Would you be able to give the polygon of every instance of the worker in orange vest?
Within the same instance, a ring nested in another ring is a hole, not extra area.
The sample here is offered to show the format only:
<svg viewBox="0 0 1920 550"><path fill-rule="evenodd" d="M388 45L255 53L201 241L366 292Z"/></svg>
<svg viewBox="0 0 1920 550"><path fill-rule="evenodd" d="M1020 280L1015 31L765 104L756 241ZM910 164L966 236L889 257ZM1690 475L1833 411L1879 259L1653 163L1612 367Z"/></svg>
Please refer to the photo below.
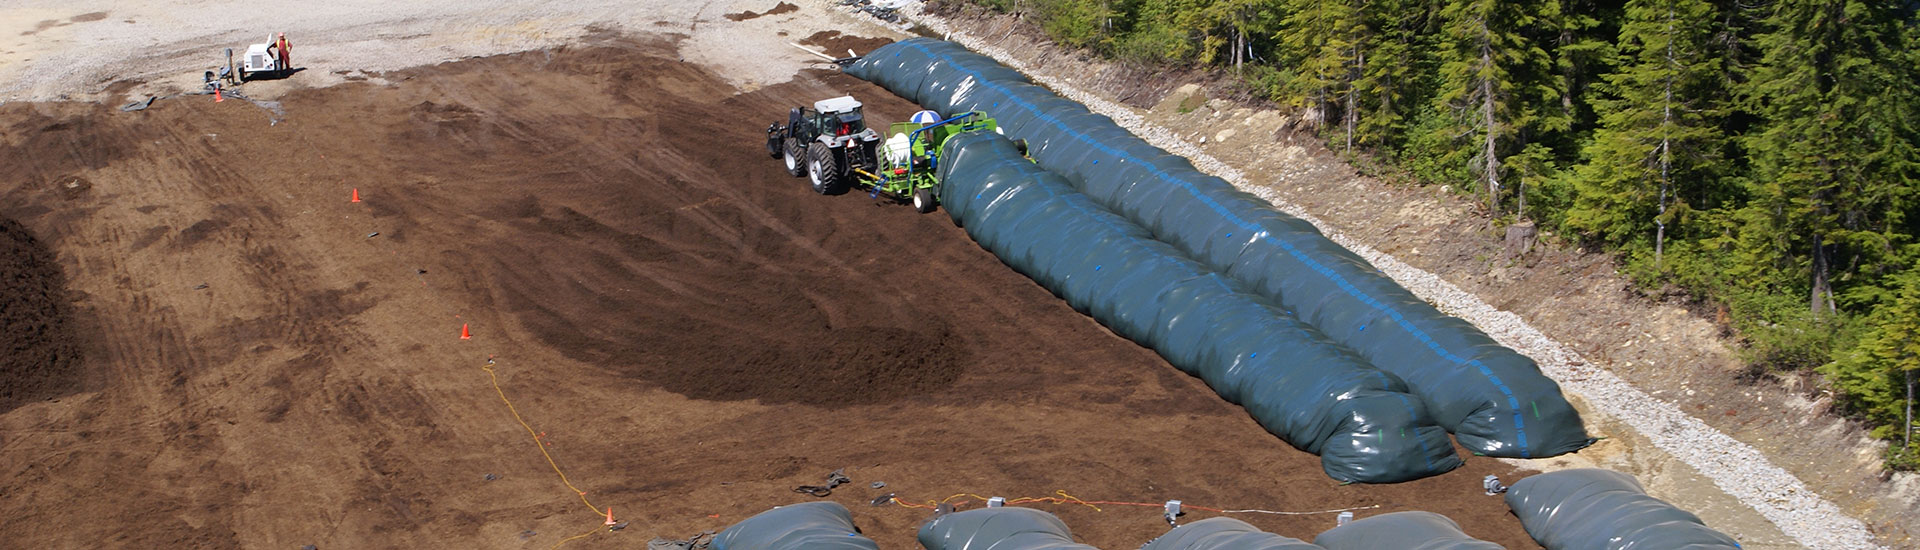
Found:
<svg viewBox="0 0 1920 550"><path fill-rule="evenodd" d="M278 55L280 63L279 69L282 71L288 71L292 69L290 58L290 46L283 32L278 33L277 46L280 55Z"/></svg>

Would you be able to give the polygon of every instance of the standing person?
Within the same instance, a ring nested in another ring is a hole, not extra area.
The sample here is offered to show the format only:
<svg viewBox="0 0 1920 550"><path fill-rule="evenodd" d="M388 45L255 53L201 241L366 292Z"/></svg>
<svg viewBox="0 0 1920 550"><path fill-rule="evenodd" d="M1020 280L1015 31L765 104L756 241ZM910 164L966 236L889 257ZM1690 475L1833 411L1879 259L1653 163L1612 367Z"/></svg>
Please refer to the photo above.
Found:
<svg viewBox="0 0 1920 550"><path fill-rule="evenodd" d="M290 59L290 46L283 32L278 33L277 45L279 52L280 71L284 72L292 70L292 65Z"/></svg>

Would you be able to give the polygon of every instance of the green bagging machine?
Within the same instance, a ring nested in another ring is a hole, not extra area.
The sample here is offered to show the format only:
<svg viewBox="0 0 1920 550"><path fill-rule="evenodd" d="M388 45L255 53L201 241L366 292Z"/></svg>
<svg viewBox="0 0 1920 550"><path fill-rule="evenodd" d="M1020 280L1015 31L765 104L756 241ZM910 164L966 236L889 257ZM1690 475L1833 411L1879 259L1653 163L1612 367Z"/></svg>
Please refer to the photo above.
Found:
<svg viewBox="0 0 1920 550"><path fill-rule="evenodd" d="M949 137L971 132L999 131L995 120L978 110L943 119L929 111L917 114L914 121L891 124L886 141L875 149L871 131L861 125L860 104L850 97L822 101L813 111L795 108L787 125L775 124L768 126L767 148L771 156L785 159L788 170L796 177L809 176L817 193L837 194L849 187L867 188L877 196L910 203L917 212L926 213L937 208L940 182L936 171L940 164L940 149Z"/></svg>
<svg viewBox="0 0 1920 550"><path fill-rule="evenodd" d="M996 121L980 111L973 111L932 123L916 122L893 123L889 129L889 137L881 149L882 166L877 174L865 174L868 186L877 193L901 200L908 200L919 213L931 212L937 205L940 181L936 174L940 163L941 146L952 136L970 132L997 131Z"/></svg>

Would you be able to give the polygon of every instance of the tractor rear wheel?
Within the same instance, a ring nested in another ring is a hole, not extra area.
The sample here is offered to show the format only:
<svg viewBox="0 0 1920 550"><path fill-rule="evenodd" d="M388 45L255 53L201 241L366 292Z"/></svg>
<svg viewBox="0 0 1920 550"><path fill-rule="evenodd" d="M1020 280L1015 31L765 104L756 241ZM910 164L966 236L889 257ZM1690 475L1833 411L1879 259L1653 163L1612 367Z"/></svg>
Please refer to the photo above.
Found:
<svg viewBox="0 0 1920 550"><path fill-rule="evenodd" d="M920 213L928 213L933 211L937 205L936 199L931 189L923 188L914 191L912 195L912 204L915 210Z"/></svg>
<svg viewBox="0 0 1920 550"><path fill-rule="evenodd" d="M795 177L799 177L807 175L806 156L806 151L795 138L790 136L784 139L783 152L783 158L788 172Z"/></svg>
<svg viewBox="0 0 1920 550"><path fill-rule="evenodd" d="M807 170L814 192L824 195L832 195L841 193L845 191L846 182L835 162L833 150L825 145L807 147L807 154L809 163Z"/></svg>

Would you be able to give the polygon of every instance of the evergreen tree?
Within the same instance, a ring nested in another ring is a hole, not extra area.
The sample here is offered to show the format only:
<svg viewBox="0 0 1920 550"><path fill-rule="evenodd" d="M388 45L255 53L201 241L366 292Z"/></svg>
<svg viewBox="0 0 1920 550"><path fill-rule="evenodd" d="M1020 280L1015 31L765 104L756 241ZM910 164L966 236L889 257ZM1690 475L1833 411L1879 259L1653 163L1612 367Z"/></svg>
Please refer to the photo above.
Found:
<svg viewBox="0 0 1920 550"><path fill-rule="evenodd" d="M1406 130L1407 122L1416 113L1424 93L1422 87L1436 71L1422 55L1431 51L1429 26L1434 15L1428 2L1421 0L1371 0L1363 5L1361 14L1366 32L1361 39L1358 77L1353 83L1353 142L1364 145L1397 146Z"/></svg>
<svg viewBox="0 0 1920 550"><path fill-rule="evenodd" d="M1712 32L1718 14L1706 0L1633 0L1628 3L1618 42L1621 68L1597 87L1602 96L1593 99L1600 125L1582 154L1586 162L1579 168L1574 200L1566 215L1566 225L1614 244L1625 244L1642 239L1651 239L1656 265L1663 256L1670 226L1690 209L1681 187L1698 185L1718 178L1724 139L1721 133L1721 70Z"/></svg>
<svg viewBox="0 0 1920 550"><path fill-rule="evenodd" d="M1121 58L1155 64L1176 64L1188 62L1199 57L1198 31L1184 27L1189 14L1203 10L1212 0L1124 0L1118 4L1118 12L1112 25L1117 35L1113 40L1113 49Z"/></svg>
<svg viewBox="0 0 1920 550"><path fill-rule="evenodd" d="M1514 2L1495 0L1452 0L1442 9L1444 43L1440 50L1442 85L1435 101L1454 122L1442 128L1457 145L1446 158L1465 157L1482 190L1487 193L1490 211L1498 216L1506 171L1501 162L1506 155L1524 150L1529 134L1564 126L1565 118L1550 55L1540 42L1530 39L1524 32L1554 28L1560 12L1558 1Z"/></svg>
<svg viewBox="0 0 1920 550"><path fill-rule="evenodd" d="M1071 46L1104 49L1111 36L1110 24L1114 11L1111 0L1049 0L1040 6L1042 27L1056 41Z"/></svg>
<svg viewBox="0 0 1920 550"><path fill-rule="evenodd" d="M1178 26L1200 38L1199 62L1206 65L1220 62L1232 67L1238 72L1249 59L1251 50L1250 37L1271 33L1276 24L1275 16L1285 10L1281 0L1185 0L1192 8L1179 10L1174 13Z"/></svg>
<svg viewBox="0 0 1920 550"><path fill-rule="evenodd" d="M1619 59L1616 42L1622 38L1621 27L1627 19L1624 6L1618 2L1595 0L1563 0L1559 32L1553 38L1554 46L1552 51L1562 90L1561 110L1566 113L1568 128L1554 136L1553 146L1564 153L1577 156L1579 148L1574 141L1592 131L1597 125L1598 116L1589 96L1595 86L1603 83L1606 75L1616 72L1616 63Z"/></svg>
<svg viewBox="0 0 1920 550"><path fill-rule="evenodd" d="M1880 271L1900 232L1894 230L1915 186L1916 153L1912 129L1916 86L1909 45L1911 15L1892 3L1863 0L1779 0L1767 21L1768 31L1758 40L1764 58L1754 81L1751 108L1765 121L1762 130L1748 140L1756 171L1744 232L1769 236L1745 241L1763 246L1741 251L1758 265L1744 266L1748 272L1788 268L1801 274L1810 310L1820 316L1837 310L1834 286L1839 277Z"/></svg>
<svg viewBox="0 0 1920 550"><path fill-rule="evenodd" d="M1875 436L1898 441L1902 447L1912 448L1915 427L1914 410L1916 375L1920 375L1920 268L1912 268L1892 279L1896 290L1871 318L1872 328L1858 345L1821 370L1840 389L1846 409L1885 428L1875 430Z"/></svg>
<svg viewBox="0 0 1920 550"><path fill-rule="evenodd" d="M1339 113L1339 126L1344 132L1344 149L1351 150L1357 118L1355 82L1360 78L1365 58L1362 48L1367 39L1358 0L1288 0L1287 13L1281 23L1280 46L1288 53L1297 74L1289 84L1290 103L1312 110L1323 123L1333 120L1330 114Z"/></svg>

